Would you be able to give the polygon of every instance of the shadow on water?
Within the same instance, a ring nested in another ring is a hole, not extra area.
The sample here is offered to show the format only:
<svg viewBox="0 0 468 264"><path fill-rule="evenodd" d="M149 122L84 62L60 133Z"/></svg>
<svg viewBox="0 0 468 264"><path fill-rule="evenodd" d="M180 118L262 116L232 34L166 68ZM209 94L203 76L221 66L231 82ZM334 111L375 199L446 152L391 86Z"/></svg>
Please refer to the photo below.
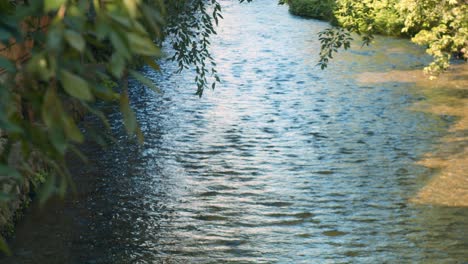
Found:
<svg viewBox="0 0 468 264"><path fill-rule="evenodd" d="M13 243L14 257L0 259L1 263L325 263L425 263L429 262L460 263L467 259L468 209L460 207L425 206L408 203L433 174L435 170L415 164L424 154L437 149L437 143L455 121L431 113L409 110L416 103L426 102L426 97L417 92L412 82L360 82L363 73L371 72L374 79L381 72L412 70L428 62L422 51L404 40L379 38L373 47L343 53L326 72L315 68L319 46L315 34L326 27L326 23L289 16L285 7L278 7L275 1L258 0L248 6L223 1L225 13L212 47L223 82L219 88L200 99L193 95L192 73L172 74L176 66L166 62L164 73L156 73L145 67L142 73L157 82L164 93L156 94L131 81L132 100L146 140L143 146L134 145L125 135L117 112L111 118L117 144L103 150L89 144L82 149L94 163L86 166L70 158L70 166L77 182L78 196L46 207L40 214L33 209L19 226Z"/></svg>

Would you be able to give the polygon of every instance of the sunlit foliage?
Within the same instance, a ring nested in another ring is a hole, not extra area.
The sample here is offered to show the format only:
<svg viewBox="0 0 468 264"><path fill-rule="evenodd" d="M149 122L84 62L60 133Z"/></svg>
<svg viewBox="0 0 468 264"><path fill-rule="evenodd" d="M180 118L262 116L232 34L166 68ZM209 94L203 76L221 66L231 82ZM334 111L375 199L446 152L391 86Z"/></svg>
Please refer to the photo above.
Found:
<svg viewBox="0 0 468 264"><path fill-rule="evenodd" d="M428 74L435 75L447 69L452 58L467 60L468 56L467 50L468 42L468 4L463 0L366 0L362 1L342 0L337 0L333 14L339 25L351 32L355 32L362 36L365 44L369 44L374 34L410 37L413 42L427 48L426 52L433 57L433 61L424 69ZM331 40L322 38L322 47L326 50L338 45ZM325 67L332 54L322 52L319 64ZM344 34L345 32L334 31L338 34Z"/></svg>
<svg viewBox="0 0 468 264"><path fill-rule="evenodd" d="M449 65L450 60L453 56L458 59L468 60L468 3L464 0L447 0L443 1L437 0L424 0L410 1L406 0L401 2L397 7L399 11L405 19L404 22L405 26L401 32L408 32L413 36L412 41L416 43L427 47L426 52L432 56L434 60L425 70L429 73L436 73L446 69Z"/></svg>

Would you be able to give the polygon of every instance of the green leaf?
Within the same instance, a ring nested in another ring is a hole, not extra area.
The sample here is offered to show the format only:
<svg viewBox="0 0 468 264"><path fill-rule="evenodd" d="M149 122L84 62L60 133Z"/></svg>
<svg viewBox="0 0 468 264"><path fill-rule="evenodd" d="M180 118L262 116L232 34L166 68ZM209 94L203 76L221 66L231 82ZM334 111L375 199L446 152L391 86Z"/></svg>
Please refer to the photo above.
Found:
<svg viewBox="0 0 468 264"><path fill-rule="evenodd" d="M135 114L131 108L129 102L128 94L124 93L122 93L120 99L120 109L123 115L123 118L126 129L128 134L132 134L136 132L137 123Z"/></svg>
<svg viewBox="0 0 468 264"><path fill-rule="evenodd" d="M54 89L49 88L45 94L43 103L42 108L42 118L47 128L47 136L55 149L57 151L62 154L64 154L66 150L67 146L67 141L64 132L63 116L67 114L62 110L63 108L61 102L58 98L56 93Z"/></svg>
<svg viewBox="0 0 468 264"><path fill-rule="evenodd" d="M47 127L51 127L57 125L58 125L57 114L61 112L61 105L59 101L58 100L55 90L51 88L50 88L45 92L42 108L42 118L44 122ZM55 109L52 112L51 109Z"/></svg>
<svg viewBox="0 0 468 264"><path fill-rule="evenodd" d="M119 55L127 59L130 59L131 57L127 44L123 38L115 31L111 31L110 34L110 38L111 42L115 49L118 54L119 52Z"/></svg>
<svg viewBox="0 0 468 264"><path fill-rule="evenodd" d="M68 184L68 177L64 177L63 174L61 178L60 176L60 181L58 185L58 188L56 188L57 192L60 196L62 199L65 195L67 190Z"/></svg>
<svg viewBox="0 0 468 264"><path fill-rule="evenodd" d="M128 17L124 16L120 16L114 13L108 13L109 17L116 22L122 26L126 27L127 28L132 28L132 22Z"/></svg>
<svg viewBox="0 0 468 264"><path fill-rule="evenodd" d="M52 27L52 28L48 30L47 37L47 46L50 52L51 51L56 52L60 52L63 48L62 43L63 45L63 31L61 28L57 27Z"/></svg>
<svg viewBox="0 0 468 264"><path fill-rule="evenodd" d="M48 136L53 145L58 152L63 156L66 152L67 146L68 148L67 140L62 129L62 127L55 125L51 127L50 126L48 132Z"/></svg>
<svg viewBox="0 0 468 264"><path fill-rule="evenodd" d="M144 55L143 59L147 64L155 70L157 71L161 71L161 69L159 65L154 61L154 58L145 56Z"/></svg>
<svg viewBox="0 0 468 264"><path fill-rule="evenodd" d="M148 56L160 56L161 54L160 49L156 45L150 38L146 36L142 36L134 33L128 33L127 36L131 50L136 54L138 54Z"/></svg>
<svg viewBox="0 0 468 264"><path fill-rule="evenodd" d="M110 66L110 71L114 77L119 78L121 78L125 69L126 64L123 56L120 56L120 53L114 53L111 58L111 62L109 66Z"/></svg>
<svg viewBox="0 0 468 264"><path fill-rule="evenodd" d="M97 17L95 22L96 26L95 33L99 40L102 40L106 38L112 30L112 28L106 23L107 21L100 17Z"/></svg>
<svg viewBox="0 0 468 264"><path fill-rule="evenodd" d="M133 77L141 83L147 86L154 91L158 93L161 93L161 90L149 79L144 76L138 72L133 70L129 70L129 72L132 76Z"/></svg>
<svg viewBox="0 0 468 264"><path fill-rule="evenodd" d="M160 12L151 7L147 5L146 4L143 8L142 6L142 12L149 26L157 37L160 37L162 29L161 24L163 24L164 20L161 15ZM158 23L160 24L158 26L157 22Z"/></svg>
<svg viewBox="0 0 468 264"><path fill-rule="evenodd" d="M30 73L34 73L38 75L39 79L39 80L46 81L50 81L50 78L54 77L55 73L51 68L47 61L47 60L43 54L37 54L31 58L27 63L26 70Z"/></svg>
<svg viewBox="0 0 468 264"><path fill-rule="evenodd" d="M93 100L93 96L90 89L88 84L85 80L78 76L68 71L62 69L61 73L61 77L62 85L65 91L72 96L76 98L84 100L89 101Z"/></svg>
<svg viewBox="0 0 468 264"><path fill-rule="evenodd" d="M45 0L44 3L44 11L49 12L47 11L51 11L57 9L67 1L65 0Z"/></svg>
<svg viewBox="0 0 468 264"><path fill-rule="evenodd" d="M91 106L87 104L83 104L87 111L88 111L98 117L104 125L105 125L106 129L111 129L110 124L107 118L103 112L98 109L96 109Z"/></svg>
<svg viewBox="0 0 468 264"><path fill-rule="evenodd" d="M39 202L40 206L43 206L48 199L53 195L56 190L55 183L55 176L51 175L48 175L45 182L42 185L39 191Z"/></svg>
<svg viewBox="0 0 468 264"><path fill-rule="evenodd" d="M138 8L138 2L133 0L123 0L123 2L131 17L137 17L139 13Z"/></svg>
<svg viewBox="0 0 468 264"><path fill-rule="evenodd" d="M139 144L143 144L144 142L144 136L142 131L139 125L137 123L136 134Z"/></svg>
<svg viewBox="0 0 468 264"><path fill-rule="evenodd" d="M69 44L71 46L75 49L79 51L79 52L83 52L85 48L85 42L84 38L80 34L75 31L71 30L65 30L64 37L65 35L65 38Z"/></svg>
<svg viewBox="0 0 468 264"><path fill-rule="evenodd" d="M63 122L66 135L73 141L78 142L76 143L81 143L84 141L84 137L83 135L77 126L74 120L68 116L63 116Z"/></svg>
<svg viewBox="0 0 468 264"><path fill-rule="evenodd" d="M11 256L12 254L12 253L8 245L2 236L0 234L0 251L5 253L7 256Z"/></svg>

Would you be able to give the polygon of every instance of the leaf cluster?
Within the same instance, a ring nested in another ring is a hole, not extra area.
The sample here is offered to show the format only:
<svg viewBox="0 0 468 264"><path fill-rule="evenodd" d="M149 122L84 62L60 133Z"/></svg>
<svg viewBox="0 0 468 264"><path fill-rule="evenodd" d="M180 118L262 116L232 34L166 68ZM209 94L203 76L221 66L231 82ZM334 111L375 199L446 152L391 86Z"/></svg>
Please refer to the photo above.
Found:
<svg viewBox="0 0 468 264"><path fill-rule="evenodd" d="M1 174L8 178L14 175L26 175L32 172L27 161L34 151L40 152L43 160L53 172L44 185L44 198L54 193L64 194L71 181L65 165L64 155L70 150L76 150L76 144L83 143L87 132L79 128L74 117L75 109L84 109L96 115L107 125L107 119L97 106L96 101L119 101L128 133L141 135L135 120L135 116L129 105L126 86L120 88L103 85L108 80L120 82L126 74L126 69L136 56L140 56L151 62L161 54L159 46L155 45L154 40L162 37L165 10L163 4L149 1L97 1L75 0L44 0L15 5L9 13L1 17L2 30L7 33L2 35L2 45L11 49L13 45L29 48L29 58L25 64L15 62L6 57L1 57L1 67L7 71L0 84L0 129L7 140L1 156L3 166L12 171ZM8 159L13 149L18 149L22 157L16 165L12 166ZM38 27L44 20L48 21L46 28ZM19 181L26 179L20 177Z"/></svg>
<svg viewBox="0 0 468 264"><path fill-rule="evenodd" d="M342 28L333 29L335 28L330 28L323 31L319 32L319 39L321 43L320 58L318 65L323 70L328 66L329 60L333 58L333 54L339 52L337 51L341 48L347 49L350 48L351 43L352 39L349 31Z"/></svg>
<svg viewBox="0 0 468 264"><path fill-rule="evenodd" d="M139 60L157 70L161 70L157 60L163 56L161 49L162 43L166 38L175 50L172 59L178 62L180 70L194 67L196 71L197 94L201 96L204 90L209 84L208 77L213 77L212 89L220 81L215 68L216 64L209 52L209 36L216 34L215 27L221 17L221 7L216 0L178 0L174 1L154 0L53 0L19 1L0 0L0 40L1 44L0 67L4 72L0 76L0 188L0 198L5 201L15 196L15 188L2 188L6 186L20 186L35 175L31 160L38 157L48 170L40 191L41 203L52 195L64 195L73 184L65 163L65 155L71 151L84 158L76 147L89 138L105 145L105 135L96 128L78 124L77 112L96 116L105 126L109 127L107 116L101 109L102 101L119 105L126 131L141 142L143 137L130 102L126 79L129 75L149 88L159 92L154 82L132 68ZM25 63L7 55L15 47L28 51ZM4 246L0 241L0 249Z"/></svg>
<svg viewBox="0 0 468 264"><path fill-rule="evenodd" d="M397 36L410 37L414 43L427 47L426 52L433 57L433 61L425 68L425 72L435 76L449 67L451 57L467 60L468 56L467 50L468 42L468 6L464 0L405 0L401 1L395 0L365 0L361 1L343 0L336 0L335 10L333 12L339 26L362 37L363 44L367 45L372 41L374 34L381 34ZM319 64L322 68L329 62L330 56L328 47L337 46L337 38L321 38L322 46L327 52L321 51ZM343 34L338 32L334 34Z"/></svg>

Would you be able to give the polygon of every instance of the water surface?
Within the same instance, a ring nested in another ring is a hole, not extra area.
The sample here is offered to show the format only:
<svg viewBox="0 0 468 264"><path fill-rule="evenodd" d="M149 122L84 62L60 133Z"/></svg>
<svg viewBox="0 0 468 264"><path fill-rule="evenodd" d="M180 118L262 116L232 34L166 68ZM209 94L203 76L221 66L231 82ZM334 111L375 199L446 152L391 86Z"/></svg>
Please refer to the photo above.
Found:
<svg viewBox="0 0 468 264"><path fill-rule="evenodd" d="M276 6L276 1L258 0L246 5L223 1L225 19L221 23L218 36L212 40L212 48L223 83L213 92L207 91L201 99L195 96L192 73L173 74L176 65L165 63L161 74L144 67L143 73L158 83L164 93L156 94L131 81L132 99L146 139L143 146L135 145L124 135L118 113L111 115L118 144L105 150L89 146L84 150L94 162L91 166L70 164L79 189L77 198L47 208L44 214L31 213L18 229L17 237L13 242L15 257L0 260L4 263L465 263L468 259L468 209L411 205L408 201L427 181L434 171L414 164L425 152L432 151L439 138L445 134L452 119L409 110L412 104L425 98L407 90L415 87L410 83L378 83L363 85L355 80L359 73L368 72L416 69L428 61L423 52L405 40L379 37L373 46L344 53L323 72L316 65L319 46L316 34L328 26L324 23L290 16L286 7Z"/></svg>

